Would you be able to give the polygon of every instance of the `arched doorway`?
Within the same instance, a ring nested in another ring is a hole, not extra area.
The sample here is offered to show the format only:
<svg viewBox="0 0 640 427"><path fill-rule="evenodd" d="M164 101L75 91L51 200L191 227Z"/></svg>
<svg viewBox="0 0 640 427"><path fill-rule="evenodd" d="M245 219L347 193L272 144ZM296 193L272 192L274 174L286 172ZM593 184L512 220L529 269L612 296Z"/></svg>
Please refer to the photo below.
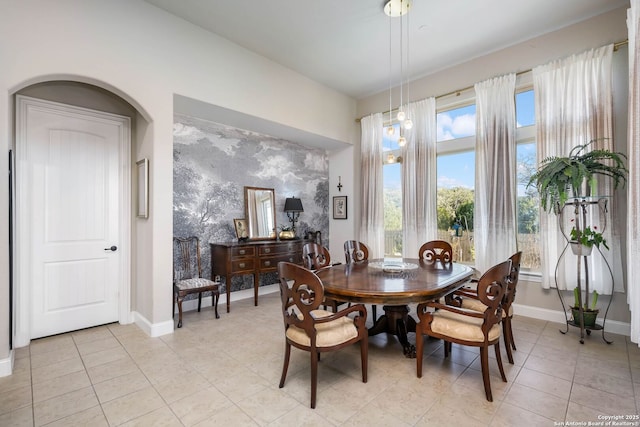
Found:
<svg viewBox="0 0 640 427"><path fill-rule="evenodd" d="M88 109L110 115L116 115L128 118L127 141L118 143L118 180L115 197L118 201L116 216L119 224L117 244L107 245L103 250L116 245L118 249L118 263L115 316L105 317L123 323L131 323L131 195L131 152L135 142L128 135L135 135L136 119L141 120L137 110L119 96L97 86L71 81L48 81L26 87L17 92L16 96L24 96L66 104L72 109L83 111ZM85 282L92 279L92 261L85 262L84 273L79 274L65 268L73 263L58 259L46 264L32 265L30 255L43 249L33 247L34 241L45 240L33 235L38 221L17 202L16 207L16 247L12 249L15 255L16 275L14 283L15 297L14 334L16 347L28 345L30 339L42 335L42 331L34 331L32 321L34 314L34 300L40 306L45 304L50 313L63 308L65 303L69 306L86 304L89 308L101 299L101 295L91 295L83 302L76 294L84 292L82 285L69 286L65 283L76 277ZM61 200L75 200L71 203L79 204L72 189L62 185L57 196L58 208L46 210L59 218L40 217L48 226L64 224L64 218L60 218L65 211L71 217L70 210L60 209ZM86 320L83 315L75 314L73 309L62 327L71 330L91 326ZM53 235L58 244L44 250L55 253L70 245L69 239L46 230L47 240ZM15 186L16 202L23 199L31 189L18 179ZM16 145L16 177L20 177L21 167L26 170L28 165L21 164L20 147ZM51 295L53 279L64 284L57 289L58 296ZM81 165L78 169L78 158L71 165L76 172L88 170ZM45 283L32 283L35 276L40 282L43 277ZM115 215L112 210L109 215L102 215L103 219ZM94 153L93 160L100 160L100 155ZM19 111L16 111L16 122L20 122ZM51 329L53 334L64 331ZM73 224L67 224L67 229L73 229ZM79 181L88 179L79 175ZM38 274L32 275L34 269L38 269ZM101 274L99 267L95 274ZM100 264L93 261L93 266ZM93 224L99 228L101 224ZM84 193L89 194L85 187Z"/></svg>

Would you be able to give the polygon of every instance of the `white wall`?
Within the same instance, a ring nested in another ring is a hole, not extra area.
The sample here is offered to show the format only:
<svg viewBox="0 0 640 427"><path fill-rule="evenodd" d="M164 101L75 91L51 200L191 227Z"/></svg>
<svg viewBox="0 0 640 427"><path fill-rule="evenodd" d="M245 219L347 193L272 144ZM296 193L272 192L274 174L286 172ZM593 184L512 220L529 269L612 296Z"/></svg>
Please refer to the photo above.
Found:
<svg viewBox="0 0 640 427"><path fill-rule="evenodd" d="M354 138L355 101L203 30L139 0L21 0L0 0L0 61L3 65L0 77L0 151L6 153L13 143L13 93L31 84L51 80L72 80L94 84L117 94L137 109L147 126L139 126L135 131L137 143L132 161L145 157L150 158L150 218L137 223L132 246L133 262L134 310L153 325L171 321L172 159L173 94L179 94L337 140L352 143ZM0 247L0 359L8 357L8 249L6 244ZM8 242L7 215L7 162L0 162L0 241Z"/></svg>
<svg viewBox="0 0 640 427"><path fill-rule="evenodd" d="M353 167L354 147L347 147L349 148L331 152L329 156L329 180L330 210L329 214L330 222L330 243L329 250L332 258L332 262L345 262L344 251L344 242L347 240L353 240L357 239L357 234L355 228L356 218L359 218L359 209L355 209L359 204L361 191L359 185L355 185L355 179L359 172ZM347 196L347 219L333 219L333 196ZM342 185L342 189L338 190L339 177Z"/></svg>

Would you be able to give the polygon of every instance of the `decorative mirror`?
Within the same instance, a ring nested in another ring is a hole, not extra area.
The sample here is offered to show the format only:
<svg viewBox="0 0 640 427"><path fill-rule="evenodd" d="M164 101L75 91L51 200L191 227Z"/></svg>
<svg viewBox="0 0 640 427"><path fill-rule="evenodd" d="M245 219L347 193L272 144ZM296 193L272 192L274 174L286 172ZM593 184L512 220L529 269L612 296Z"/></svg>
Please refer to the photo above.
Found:
<svg viewBox="0 0 640 427"><path fill-rule="evenodd" d="M247 223L248 235L250 240L262 240L275 239L276 235L275 230L276 226L275 221L275 194L274 189L270 188L248 187L244 187L245 197L245 218Z"/></svg>

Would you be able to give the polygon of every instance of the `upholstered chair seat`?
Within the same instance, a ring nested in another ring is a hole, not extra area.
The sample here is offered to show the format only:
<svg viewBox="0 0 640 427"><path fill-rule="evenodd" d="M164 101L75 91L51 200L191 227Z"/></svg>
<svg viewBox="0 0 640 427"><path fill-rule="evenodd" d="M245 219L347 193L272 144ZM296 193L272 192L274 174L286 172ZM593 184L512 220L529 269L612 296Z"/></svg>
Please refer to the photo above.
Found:
<svg viewBox="0 0 640 427"><path fill-rule="evenodd" d="M180 290L200 288L215 285L215 283L210 280L203 278L194 278L192 279L178 280L175 284Z"/></svg>
<svg viewBox="0 0 640 427"><path fill-rule="evenodd" d="M483 342L485 337L482 327L484 323L484 319L447 311L440 310L433 313L433 320L431 324L431 330L436 333L442 334L460 340L468 341ZM487 335L488 339L492 341L499 339L500 335L500 328L498 324L494 324L490 329ZM464 310L470 313L474 313L474 310Z"/></svg>
<svg viewBox="0 0 640 427"><path fill-rule="evenodd" d="M358 336L358 331L352 319L348 317L341 317L326 323L318 323L316 329L316 347L331 347L346 343L346 342L355 338ZM304 329L291 325L286 332L286 337L297 344L304 346L311 346L311 341ZM319 309L311 312L310 314L315 320L329 317L335 313L325 310ZM298 313L299 320L303 320L303 315Z"/></svg>
<svg viewBox="0 0 640 427"><path fill-rule="evenodd" d="M461 307L467 309L479 312L485 311L486 307L481 301L475 299L463 297L461 300ZM502 315L503 319L506 317L513 317L513 308L514 307L510 306L508 312L503 310Z"/></svg>

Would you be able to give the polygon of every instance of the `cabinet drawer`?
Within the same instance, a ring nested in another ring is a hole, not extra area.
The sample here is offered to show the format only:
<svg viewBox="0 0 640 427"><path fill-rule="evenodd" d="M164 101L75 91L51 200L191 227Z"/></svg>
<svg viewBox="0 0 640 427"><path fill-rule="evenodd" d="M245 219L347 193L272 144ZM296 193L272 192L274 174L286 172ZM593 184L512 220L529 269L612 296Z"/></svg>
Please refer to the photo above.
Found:
<svg viewBox="0 0 640 427"><path fill-rule="evenodd" d="M251 257L251 258L255 256L255 247L251 246L243 246L241 247L236 247L232 248L231 253L232 258L238 258Z"/></svg>
<svg viewBox="0 0 640 427"><path fill-rule="evenodd" d="M241 259L239 260L233 260L231 264L232 266L232 272L234 273L243 271L247 271L251 272L254 270L255 266L255 260L253 259Z"/></svg>
<svg viewBox="0 0 640 427"><path fill-rule="evenodd" d="M301 250L299 242L290 242L290 243L274 245L267 245L259 248L259 256L262 257L283 254L289 254L294 253Z"/></svg>
<svg viewBox="0 0 640 427"><path fill-rule="evenodd" d="M262 258L259 260L260 264L260 270L267 270L271 269L273 270L277 269L277 264L281 261L294 263L299 264L301 259L301 253L294 253L292 254L284 254L279 256L275 256L266 258Z"/></svg>

